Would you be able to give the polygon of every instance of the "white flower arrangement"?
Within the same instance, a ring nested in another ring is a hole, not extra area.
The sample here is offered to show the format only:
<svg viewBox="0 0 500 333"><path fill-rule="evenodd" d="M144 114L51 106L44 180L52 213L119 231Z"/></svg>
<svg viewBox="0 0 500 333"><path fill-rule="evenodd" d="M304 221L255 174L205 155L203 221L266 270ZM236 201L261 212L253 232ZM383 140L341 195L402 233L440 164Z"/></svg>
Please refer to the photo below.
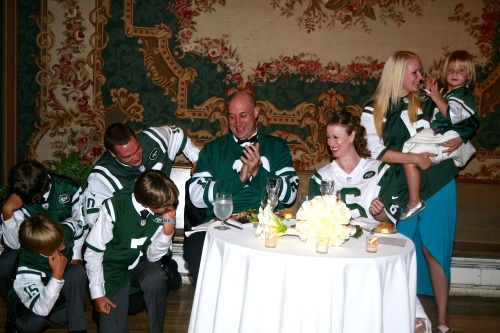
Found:
<svg viewBox="0 0 500 333"><path fill-rule="evenodd" d="M336 195L326 195L324 196L317 196L311 200L304 202L297 213L296 231L300 238L304 241L315 244L318 235L329 235L329 246L339 246L345 242L350 237L355 235L357 231L357 227L349 225L351 218L350 210L346 206L344 202L337 200Z"/></svg>

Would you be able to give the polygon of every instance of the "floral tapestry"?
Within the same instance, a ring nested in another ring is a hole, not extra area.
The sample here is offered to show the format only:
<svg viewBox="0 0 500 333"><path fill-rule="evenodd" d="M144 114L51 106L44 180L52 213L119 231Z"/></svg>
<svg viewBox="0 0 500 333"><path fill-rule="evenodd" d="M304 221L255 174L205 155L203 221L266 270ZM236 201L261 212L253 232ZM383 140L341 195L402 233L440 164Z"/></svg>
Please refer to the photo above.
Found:
<svg viewBox="0 0 500 333"><path fill-rule="evenodd" d="M148 1L144 0L98 0L94 1L70 0L36 1L18 0L17 14L20 24L17 36L19 47L18 71L19 127L16 140L18 155L44 160L57 160L75 152L83 163L90 164L103 153L103 133L107 125L116 122L125 122L138 131L154 125L175 124L183 129L199 147L228 131L226 104L228 96L235 90L248 89L254 92L260 108L259 130L283 138L291 150L297 170L315 170L330 161L325 135L325 124L329 114L344 108L358 115L373 93L385 61L390 54L399 49L413 50L422 57L425 75L437 75L448 52L457 49L466 49L474 55L478 81L474 91L481 120L481 128L472 141L478 153L460 172L462 178L499 180L500 87L499 42L500 0L205 0Z"/></svg>

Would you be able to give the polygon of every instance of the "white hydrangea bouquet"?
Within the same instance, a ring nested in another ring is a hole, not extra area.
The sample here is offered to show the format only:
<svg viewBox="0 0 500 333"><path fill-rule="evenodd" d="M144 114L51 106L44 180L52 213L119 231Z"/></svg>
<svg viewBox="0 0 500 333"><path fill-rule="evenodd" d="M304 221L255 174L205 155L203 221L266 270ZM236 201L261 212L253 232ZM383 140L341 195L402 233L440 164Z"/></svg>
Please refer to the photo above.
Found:
<svg viewBox="0 0 500 333"><path fill-rule="evenodd" d="M338 201L336 196L332 195L327 195L323 196L318 196L309 201L305 201L297 213L297 220L295 229L289 228L273 213L271 205L267 205L259 210L259 222L254 235L259 239L264 239L264 232L266 229L277 234L278 236L289 235L298 235L302 240L315 245L317 236L320 235L329 235L329 242L330 246L339 246L345 242L350 237L358 237L362 234L362 230L356 226L349 225L351 218L350 210L346 206L344 202Z"/></svg>
<svg viewBox="0 0 500 333"><path fill-rule="evenodd" d="M329 235L329 246L339 246L352 236L357 236L358 227L349 225L351 218L351 213L343 201L339 201L335 195L325 195L323 196L317 196L311 200L304 202L297 213L296 231L301 239L309 243L316 243L316 237L319 235Z"/></svg>

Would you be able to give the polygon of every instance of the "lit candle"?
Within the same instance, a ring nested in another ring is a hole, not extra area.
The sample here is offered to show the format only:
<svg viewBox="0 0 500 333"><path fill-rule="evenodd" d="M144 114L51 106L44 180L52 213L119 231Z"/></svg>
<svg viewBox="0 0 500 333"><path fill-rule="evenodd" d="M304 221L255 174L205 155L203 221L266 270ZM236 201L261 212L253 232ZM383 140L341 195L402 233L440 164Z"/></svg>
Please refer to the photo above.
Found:
<svg viewBox="0 0 500 333"><path fill-rule="evenodd" d="M366 239L366 251L370 253L376 253L378 250L378 236L367 236Z"/></svg>
<svg viewBox="0 0 500 333"><path fill-rule="evenodd" d="M316 252L320 254L324 254L328 253L329 243L329 236L327 235L318 235L317 237L316 248Z"/></svg>

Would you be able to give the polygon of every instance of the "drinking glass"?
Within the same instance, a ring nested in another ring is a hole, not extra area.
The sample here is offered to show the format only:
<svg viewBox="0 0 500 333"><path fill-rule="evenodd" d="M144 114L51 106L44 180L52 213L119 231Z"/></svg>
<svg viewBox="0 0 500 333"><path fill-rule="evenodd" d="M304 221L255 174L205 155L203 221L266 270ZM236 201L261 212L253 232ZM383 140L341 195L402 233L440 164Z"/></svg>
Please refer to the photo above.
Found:
<svg viewBox="0 0 500 333"><path fill-rule="evenodd" d="M299 197L297 205L297 211L298 211L304 202L309 200L309 195L304 193L300 193L302 194L299 194Z"/></svg>
<svg viewBox="0 0 500 333"><path fill-rule="evenodd" d="M322 180L321 182L320 189L321 195L332 195L334 190L334 181L332 180Z"/></svg>
<svg viewBox="0 0 500 333"><path fill-rule="evenodd" d="M263 189L261 200L262 205L263 209L266 205L270 204L273 211L276 207L278 203L279 199L279 188L270 186L265 186L267 187Z"/></svg>
<svg viewBox="0 0 500 333"><path fill-rule="evenodd" d="M270 204L273 210L275 209L277 205L279 200L279 196L282 182L280 177L268 177L265 188L263 191L261 201L263 207L264 207L268 204Z"/></svg>
<svg viewBox="0 0 500 333"><path fill-rule="evenodd" d="M216 198L214 202L214 212L215 216L221 220L221 225L215 227L215 229L222 230L226 230L231 229L223 223L230 217L232 213L233 207L232 195L229 193L217 193Z"/></svg>

